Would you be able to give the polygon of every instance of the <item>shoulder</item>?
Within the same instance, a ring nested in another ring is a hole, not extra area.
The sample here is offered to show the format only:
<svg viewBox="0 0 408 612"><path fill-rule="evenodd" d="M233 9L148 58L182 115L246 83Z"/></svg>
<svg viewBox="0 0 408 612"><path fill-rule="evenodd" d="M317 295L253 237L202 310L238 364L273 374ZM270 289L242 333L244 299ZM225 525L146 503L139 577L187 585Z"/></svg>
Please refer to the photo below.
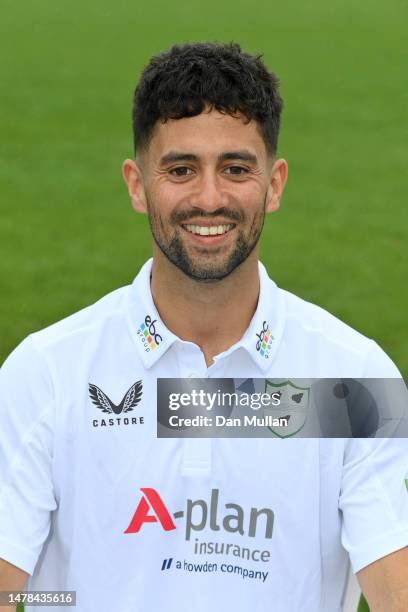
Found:
<svg viewBox="0 0 408 612"><path fill-rule="evenodd" d="M329 342L335 343L346 346L350 349L358 352L365 351L371 346L371 340L323 308L307 301L283 289L279 289L280 293L285 305L287 325L292 326L298 330L302 330L307 334L324 337Z"/></svg>
<svg viewBox="0 0 408 612"><path fill-rule="evenodd" d="M123 321L126 317L126 301L130 286L126 286L113 291L101 298L93 304L86 307L75 313L37 332L32 333L30 337L32 344L40 351L56 345L73 342L77 339L80 341L81 337L93 335L103 332L107 325L123 324Z"/></svg>
<svg viewBox="0 0 408 612"><path fill-rule="evenodd" d="M93 304L39 331L31 333L18 345L5 361L0 370L2 380L9 380L14 377L18 380L32 378L39 381L54 368L53 365L59 364L60 374L67 363L74 364L84 363L84 358L99 353L94 347L101 346L112 338L117 338L125 333L127 328L127 297L130 286L125 286L106 295Z"/></svg>
<svg viewBox="0 0 408 612"><path fill-rule="evenodd" d="M338 372L348 371L347 364L350 364L351 376L372 377L400 377L400 373L392 361L377 344L374 340L365 336L321 307L306 301L295 295L283 289L279 289L279 293L284 306L285 318L285 328L284 335L291 344L297 343L298 347L302 347L315 360L325 360L338 368Z"/></svg>

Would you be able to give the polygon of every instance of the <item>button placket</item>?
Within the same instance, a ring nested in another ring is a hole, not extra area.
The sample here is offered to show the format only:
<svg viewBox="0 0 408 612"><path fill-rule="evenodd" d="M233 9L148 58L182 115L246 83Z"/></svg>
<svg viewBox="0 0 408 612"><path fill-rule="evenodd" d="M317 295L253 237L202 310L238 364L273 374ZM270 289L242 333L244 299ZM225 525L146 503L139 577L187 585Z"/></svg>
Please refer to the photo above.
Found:
<svg viewBox="0 0 408 612"><path fill-rule="evenodd" d="M181 470L182 476L189 477L207 477L211 476L212 438L184 438L183 443ZM208 378L207 369L203 353L196 347L179 346L178 354L180 378Z"/></svg>

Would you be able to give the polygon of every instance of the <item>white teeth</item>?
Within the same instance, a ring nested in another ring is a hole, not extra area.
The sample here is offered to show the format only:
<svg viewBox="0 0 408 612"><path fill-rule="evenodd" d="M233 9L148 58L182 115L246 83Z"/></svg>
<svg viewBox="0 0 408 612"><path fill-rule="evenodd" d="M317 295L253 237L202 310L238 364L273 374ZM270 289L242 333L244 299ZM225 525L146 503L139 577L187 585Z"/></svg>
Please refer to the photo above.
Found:
<svg viewBox="0 0 408 612"><path fill-rule="evenodd" d="M232 226L231 224L227 225L211 226L210 227L206 226L201 226L188 224L184 226L189 232L205 236L210 235L220 235L225 233L230 230Z"/></svg>

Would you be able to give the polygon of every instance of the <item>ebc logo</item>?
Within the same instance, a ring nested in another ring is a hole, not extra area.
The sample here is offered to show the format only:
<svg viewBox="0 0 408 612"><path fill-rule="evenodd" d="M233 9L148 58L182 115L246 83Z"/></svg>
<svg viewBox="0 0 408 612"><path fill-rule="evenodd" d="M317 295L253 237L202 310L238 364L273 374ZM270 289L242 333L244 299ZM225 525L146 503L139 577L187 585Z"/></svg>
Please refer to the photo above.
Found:
<svg viewBox="0 0 408 612"><path fill-rule="evenodd" d="M256 345L256 349L263 358L269 358L269 354L271 349L274 338L269 327L268 322L264 320L261 332L255 336L258 338Z"/></svg>
<svg viewBox="0 0 408 612"><path fill-rule="evenodd" d="M155 325L157 321L156 319L152 320L150 316L151 315L147 315L143 323L142 322L137 331L137 332L143 343L145 351L149 352L156 349L160 344L163 340L161 335L157 333Z"/></svg>

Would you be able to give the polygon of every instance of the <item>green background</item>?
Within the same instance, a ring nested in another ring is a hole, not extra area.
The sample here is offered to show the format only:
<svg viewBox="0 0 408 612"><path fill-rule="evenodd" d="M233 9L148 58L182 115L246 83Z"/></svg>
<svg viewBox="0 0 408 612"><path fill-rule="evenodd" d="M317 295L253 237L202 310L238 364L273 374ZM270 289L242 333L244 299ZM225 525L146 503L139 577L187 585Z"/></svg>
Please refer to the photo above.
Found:
<svg viewBox="0 0 408 612"><path fill-rule="evenodd" d="M285 104L279 154L289 161L289 180L281 210L267 220L262 243L262 258L278 285L322 306L381 344L408 376L407 324L408 290L406 279L408 214L406 173L407 111L405 43L408 1L402 0L359 2L344 0L281 3L261 0L252 6L245 0L177 3L80 0L54 3L49 0L3 0L0 24L1 65L0 148L1 213L0 218L0 362L25 335L83 307L113 289L130 282L151 251L147 220L131 211L120 170L122 160L132 154L130 112L132 93L141 69L151 55L178 41L206 40L239 41L248 52L263 52L268 65L280 76Z"/></svg>
<svg viewBox="0 0 408 612"><path fill-rule="evenodd" d="M407 264L407 235L408 219L406 170L407 114L405 39L408 8L407 0L358 2L347 0L278 3L261 0L251 7L246 0L168 3L162 0L153 3L93 0L54 3L49 0L3 0L0 24L1 67L0 144L0 284L0 362L24 336L92 302L109 291L131 281L151 250L147 219L132 212L120 174L121 160L133 154L130 124L131 96L140 71L150 56L177 41L205 40L238 41L250 52L263 52L268 65L280 76L285 104L279 154L289 161L289 181L280 211L267 220L262 243L262 258L274 279L283 287L326 308L368 336L375 338L408 376L406 318L408 309Z"/></svg>
<svg viewBox="0 0 408 612"><path fill-rule="evenodd" d="M262 242L262 259L278 285L324 307L380 344L408 376L406 318L408 310L407 265L407 211L406 153L407 131L406 46L407 0L369 1L342 0L280 3L261 0L252 5L245 0L170 2L91 1L3 0L0 24L0 134L0 363L24 336L86 306L113 289L130 282L151 252L147 220L131 210L119 170L123 159L132 155L130 112L132 93L141 69L151 55L176 42L201 40L238 41L248 52L262 52L268 65L280 76L285 104L279 154L289 161L289 180L280 211L267 219Z"/></svg>

